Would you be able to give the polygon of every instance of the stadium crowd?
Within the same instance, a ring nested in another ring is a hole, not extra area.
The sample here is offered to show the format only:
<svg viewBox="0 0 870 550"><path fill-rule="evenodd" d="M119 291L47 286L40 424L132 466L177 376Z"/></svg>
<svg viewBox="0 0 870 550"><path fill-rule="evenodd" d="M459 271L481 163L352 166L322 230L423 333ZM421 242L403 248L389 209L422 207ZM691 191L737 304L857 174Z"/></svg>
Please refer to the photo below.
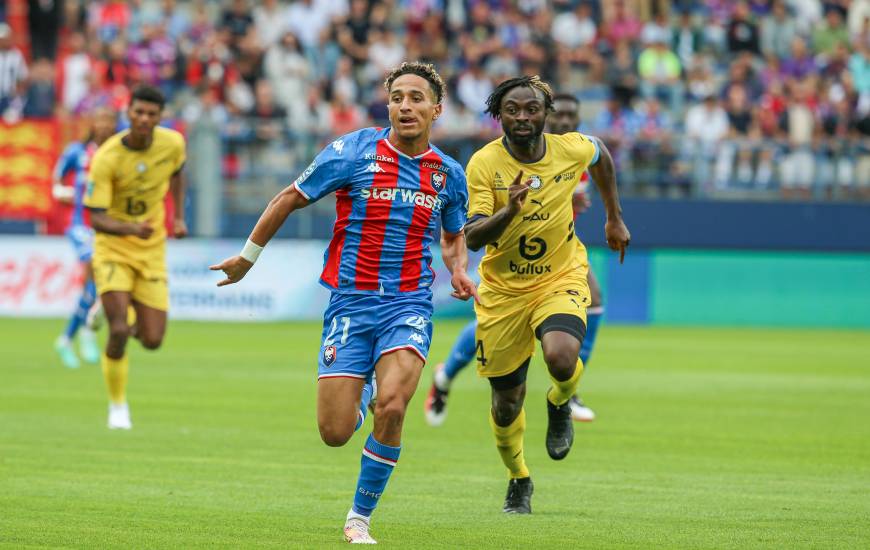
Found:
<svg viewBox="0 0 870 550"><path fill-rule="evenodd" d="M387 125L386 96L380 84L385 72L405 58L434 62L449 83L449 94L434 139L486 140L500 132L497 124L483 114L485 99L498 82L520 73L539 74L558 90L581 98L584 130L604 138L614 155L629 191L715 194L720 191L773 192L802 197L870 197L870 0L549 0L298 0L293 2L232 0L222 2L161 0L29 2L29 61L16 45L28 42L0 23L0 111L4 120L88 114L100 105L124 106L135 83L157 84L171 100L171 114L179 125L209 119L224 129L225 138L263 144L279 138L304 136L303 143L317 143L367 124Z"/></svg>

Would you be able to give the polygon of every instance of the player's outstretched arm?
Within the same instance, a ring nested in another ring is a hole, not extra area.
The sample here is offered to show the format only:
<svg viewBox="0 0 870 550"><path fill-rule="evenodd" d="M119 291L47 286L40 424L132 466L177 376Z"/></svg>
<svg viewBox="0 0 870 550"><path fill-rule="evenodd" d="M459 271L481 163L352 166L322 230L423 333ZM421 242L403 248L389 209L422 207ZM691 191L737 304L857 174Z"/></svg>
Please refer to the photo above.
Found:
<svg viewBox="0 0 870 550"><path fill-rule="evenodd" d="M475 284L467 273L468 257L464 233L449 233L442 229L441 238L441 244L442 258L451 275L451 283L454 289L451 295L462 300L468 300L472 295L479 304L479 300Z"/></svg>
<svg viewBox="0 0 870 550"><path fill-rule="evenodd" d="M292 211L305 207L309 201L296 189L295 185L290 185L277 194L270 202L259 219L240 255L225 259L222 263L210 266L213 271L221 270L226 274L226 278L219 282L216 286L223 286L238 282L243 278L253 265L263 248L271 239Z"/></svg>
<svg viewBox="0 0 870 550"><path fill-rule="evenodd" d="M622 213L618 195L614 164L611 156L607 148L600 140L596 140L600 151L599 160L594 164L589 166L588 170L598 189L604 204L607 218L605 226L606 239L611 250L620 251L620 263L624 261L625 252L630 240L630 234L622 218Z"/></svg>
<svg viewBox="0 0 870 550"><path fill-rule="evenodd" d="M475 251L498 240L516 215L521 210L528 193L529 186L521 182L524 171L520 171L515 178L509 188L509 200L507 204L492 215L487 217L476 217L465 226L465 238L470 249Z"/></svg>
<svg viewBox="0 0 870 550"><path fill-rule="evenodd" d="M89 208L92 228L96 231L113 235L126 236L132 235L143 239L147 239L153 234L154 228L147 221L143 222L127 222L112 217L107 213L105 209Z"/></svg>

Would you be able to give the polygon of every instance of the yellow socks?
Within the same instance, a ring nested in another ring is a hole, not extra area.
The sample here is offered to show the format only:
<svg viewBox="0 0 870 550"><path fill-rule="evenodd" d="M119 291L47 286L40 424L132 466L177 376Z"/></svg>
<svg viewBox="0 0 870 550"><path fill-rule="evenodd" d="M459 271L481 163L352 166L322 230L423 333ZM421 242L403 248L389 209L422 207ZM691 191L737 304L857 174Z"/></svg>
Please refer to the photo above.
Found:
<svg viewBox="0 0 870 550"><path fill-rule="evenodd" d="M489 419L496 439L496 445L503 462L508 469L510 478L525 478L530 476L525 463L523 449L523 438L526 425L525 412L523 408L517 418L507 427L498 426L495 422L490 411Z"/></svg>
<svg viewBox="0 0 870 550"><path fill-rule="evenodd" d="M126 402L126 388L128 377L128 371L129 367L128 358L126 354L120 359L111 359L104 353L101 359L101 363L102 369L108 390L111 402L115 404L121 404Z"/></svg>
<svg viewBox="0 0 870 550"><path fill-rule="evenodd" d="M567 402L575 393L584 369L582 361L578 358L574 373L568 380L562 381L558 381L551 376L552 385L547 394L547 398L553 405L560 406Z"/></svg>

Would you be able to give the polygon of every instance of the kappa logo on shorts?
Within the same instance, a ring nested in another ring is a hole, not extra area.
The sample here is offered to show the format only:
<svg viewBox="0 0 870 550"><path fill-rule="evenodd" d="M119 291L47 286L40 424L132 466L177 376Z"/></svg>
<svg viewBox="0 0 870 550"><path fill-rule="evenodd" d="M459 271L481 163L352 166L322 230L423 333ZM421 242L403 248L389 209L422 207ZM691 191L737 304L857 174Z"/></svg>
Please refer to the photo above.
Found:
<svg viewBox="0 0 870 550"><path fill-rule="evenodd" d="M412 333L409 337L408 339L412 341L416 342L421 346L425 344L425 340L424 340L423 336L417 333Z"/></svg>
<svg viewBox="0 0 870 550"><path fill-rule="evenodd" d="M331 345L325 347L323 351L323 360L326 367L329 367L336 359L337 355L337 351L335 345Z"/></svg>
<svg viewBox="0 0 870 550"><path fill-rule="evenodd" d="M428 322L426 318L422 316L411 316L405 320L407 325L417 330L423 330L427 327Z"/></svg>

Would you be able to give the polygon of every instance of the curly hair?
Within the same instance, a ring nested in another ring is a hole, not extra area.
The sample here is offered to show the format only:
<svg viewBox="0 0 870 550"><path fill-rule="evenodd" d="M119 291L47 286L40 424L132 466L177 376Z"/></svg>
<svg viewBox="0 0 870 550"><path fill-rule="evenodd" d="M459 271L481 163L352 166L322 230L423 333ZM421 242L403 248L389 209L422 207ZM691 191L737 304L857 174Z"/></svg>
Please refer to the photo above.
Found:
<svg viewBox="0 0 870 550"><path fill-rule="evenodd" d="M544 97L545 110L549 112L553 111L554 94L549 84L540 79L538 75L526 76L509 79L499 84L486 100L486 108L485 113L490 115L495 119L500 119L501 107L501 103L505 95L511 90L517 87L527 87L541 91Z"/></svg>
<svg viewBox="0 0 870 550"><path fill-rule="evenodd" d="M401 76L407 74L413 74L422 77L428 82L436 97L436 104L440 104L445 96L445 83L435 68L433 64L416 61L412 62L404 62L390 71L384 82L384 87L388 94L394 81Z"/></svg>

